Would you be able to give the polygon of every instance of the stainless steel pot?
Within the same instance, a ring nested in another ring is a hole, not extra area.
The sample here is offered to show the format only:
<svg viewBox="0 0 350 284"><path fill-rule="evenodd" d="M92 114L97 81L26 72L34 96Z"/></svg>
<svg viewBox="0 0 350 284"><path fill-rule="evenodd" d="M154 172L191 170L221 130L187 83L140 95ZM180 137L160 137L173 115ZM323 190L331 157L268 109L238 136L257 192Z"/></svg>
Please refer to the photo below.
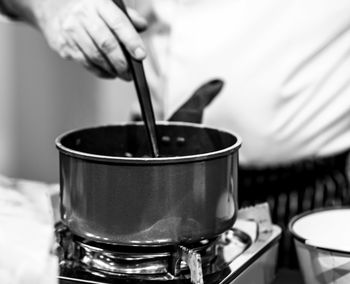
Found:
<svg viewBox="0 0 350 284"><path fill-rule="evenodd" d="M212 238L223 232L232 226L236 217L238 150L241 143L240 138L233 134L197 124L171 122L158 124L157 128L159 139L161 158L142 157L149 151L144 126L136 123L120 125L103 126L76 130L63 134L56 139L56 145L60 153L61 212L63 222L76 234L91 240L120 245L137 246L154 246L194 242L207 238Z"/></svg>

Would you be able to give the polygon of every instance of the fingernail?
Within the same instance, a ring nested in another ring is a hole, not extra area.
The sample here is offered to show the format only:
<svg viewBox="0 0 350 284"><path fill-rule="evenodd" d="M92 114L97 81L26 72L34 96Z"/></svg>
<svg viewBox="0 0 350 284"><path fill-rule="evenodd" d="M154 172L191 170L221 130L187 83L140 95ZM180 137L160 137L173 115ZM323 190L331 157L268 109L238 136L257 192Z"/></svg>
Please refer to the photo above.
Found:
<svg viewBox="0 0 350 284"><path fill-rule="evenodd" d="M140 60L145 58L146 56L146 51L141 47L137 47L134 52L134 54L135 58Z"/></svg>

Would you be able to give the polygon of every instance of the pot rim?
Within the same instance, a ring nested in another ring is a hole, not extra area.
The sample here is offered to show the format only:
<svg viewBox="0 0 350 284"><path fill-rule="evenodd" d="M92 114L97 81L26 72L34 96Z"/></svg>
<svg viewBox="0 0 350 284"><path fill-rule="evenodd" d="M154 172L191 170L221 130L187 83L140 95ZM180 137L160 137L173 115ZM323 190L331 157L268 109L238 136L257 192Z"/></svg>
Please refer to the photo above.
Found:
<svg viewBox="0 0 350 284"><path fill-rule="evenodd" d="M184 122L179 122L157 121L156 125L162 125L181 126L213 130L228 134L235 137L236 141L233 145L219 150L200 154L183 156L165 157L131 157L109 156L88 153L71 149L65 146L61 143L62 139L71 134L78 131L90 130L98 128L118 126L139 125L144 124L141 122L130 122L115 124L109 124L80 128L73 129L63 133L55 139L56 148L62 153L77 158L101 162L117 163L140 164L158 164L171 163L171 164L187 162L202 161L225 156L239 149L243 140L235 133L230 131L230 132L221 129L200 124Z"/></svg>

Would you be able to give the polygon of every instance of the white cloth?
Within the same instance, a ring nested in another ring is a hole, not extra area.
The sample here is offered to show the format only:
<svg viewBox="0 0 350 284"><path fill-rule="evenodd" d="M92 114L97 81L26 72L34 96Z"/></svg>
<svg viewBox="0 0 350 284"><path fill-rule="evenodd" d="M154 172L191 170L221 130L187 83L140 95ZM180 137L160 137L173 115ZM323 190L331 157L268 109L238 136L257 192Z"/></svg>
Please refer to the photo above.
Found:
<svg viewBox="0 0 350 284"><path fill-rule="evenodd" d="M350 147L350 0L253 0L153 0L147 1L138 1L153 23L146 37L151 58L147 61L147 75L151 85L155 106L161 110L161 118L166 119L203 83L213 78L221 78L226 82L222 92L207 108L204 115L204 124L226 129L237 133L243 140L240 156L241 164L258 165L272 165L311 156L325 156L339 152Z"/></svg>
<svg viewBox="0 0 350 284"><path fill-rule="evenodd" d="M56 196L58 191L58 187L37 182L20 180L13 180L6 178L0 176L0 284L54 284L58 283L57 277L58 273L58 258L53 254L54 236L54 223L52 205L50 195Z"/></svg>

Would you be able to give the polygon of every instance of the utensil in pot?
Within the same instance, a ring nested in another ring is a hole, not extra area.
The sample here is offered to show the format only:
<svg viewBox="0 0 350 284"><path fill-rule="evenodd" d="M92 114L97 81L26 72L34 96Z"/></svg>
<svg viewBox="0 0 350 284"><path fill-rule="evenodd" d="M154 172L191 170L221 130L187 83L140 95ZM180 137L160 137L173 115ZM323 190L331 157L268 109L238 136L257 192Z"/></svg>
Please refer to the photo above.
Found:
<svg viewBox="0 0 350 284"><path fill-rule="evenodd" d="M203 113L206 106L210 104L215 97L219 94L224 85L223 81L219 79L215 79L207 82L197 89L193 95L167 120L172 121L178 121L198 123L202 122Z"/></svg>
<svg viewBox="0 0 350 284"><path fill-rule="evenodd" d="M124 45L121 44L122 49L128 63L130 70L132 74L135 87L140 105L143 119L147 132L147 134L151 148L152 156L157 158L159 155L159 149L158 147L157 136L155 118L151 98L149 88L146 78L142 62L135 59L129 54ZM129 19L131 21L123 1L121 0L113 0L118 6L125 14Z"/></svg>

